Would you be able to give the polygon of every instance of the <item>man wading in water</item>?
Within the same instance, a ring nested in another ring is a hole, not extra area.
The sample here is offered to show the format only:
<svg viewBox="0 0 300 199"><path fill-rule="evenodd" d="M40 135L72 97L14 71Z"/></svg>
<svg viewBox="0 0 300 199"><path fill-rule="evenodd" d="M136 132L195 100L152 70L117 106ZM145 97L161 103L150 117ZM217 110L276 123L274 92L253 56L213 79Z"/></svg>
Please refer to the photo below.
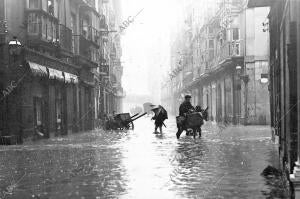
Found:
<svg viewBox="0 0 300 199"><path fill-rule="evenodd" d="M185 122L186 114L190 112L195 110L196 109L192 106L191 101L191 97L190 95L186 95L185 98L184 102L180 105L179 110L179 115L182 121L181 125L179 127L179 125L177 126L178 130L176 134L177 139L179 139L179 138L185 127Z"/></svg>
<svg viewBox="0 0 300 199"><path fill-rule="evenodd" d="M162 133L162 126L164 125L166 127L164 123L165 120L168 119L168 115L166 110L161 106L159 105L160 106L155 106L152 110L155 114L153 118L150 120L155 120L155 129L154 133L158 133L157 131L158 127L160 129L160 133Z"/></svg>

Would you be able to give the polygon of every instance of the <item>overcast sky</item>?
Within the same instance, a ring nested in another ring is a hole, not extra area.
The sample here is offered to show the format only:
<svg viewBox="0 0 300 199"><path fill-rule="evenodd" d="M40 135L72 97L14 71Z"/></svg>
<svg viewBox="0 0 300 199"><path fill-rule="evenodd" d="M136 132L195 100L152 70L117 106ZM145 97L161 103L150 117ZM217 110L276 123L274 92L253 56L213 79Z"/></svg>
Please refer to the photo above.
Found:
<svg viewBox="0 0 300 199"><path fill-rule="evenodd" d="M125 33L122 37L122 48L123 54L122 58L124 69L123 84L125 89L128 94L132 93L137 94L149 94L149 87L148 83L149 75L149 69L157 71L159 70L165 74L169 66L168 62L169 56L169 39L170 31L176 24L176 20L178 16L178 8L176 4L176 0L122 0L123 18L125 19L129 16L135 16L139 11L143 9L141 13L131 25L126 29ZM157 77L149 77L154 80L149 84L160 84Z"/></svg>

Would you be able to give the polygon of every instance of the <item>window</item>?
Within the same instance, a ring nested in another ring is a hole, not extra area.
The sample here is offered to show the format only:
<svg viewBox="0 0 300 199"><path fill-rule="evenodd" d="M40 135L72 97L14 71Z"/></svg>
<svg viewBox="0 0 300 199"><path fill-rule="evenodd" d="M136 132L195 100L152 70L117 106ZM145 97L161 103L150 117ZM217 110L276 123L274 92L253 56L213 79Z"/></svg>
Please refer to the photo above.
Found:
<svg viewBox="0 0 300 199"><path fill-rule="evenodd" d="M76 18L75 14L72 13L71 16L71 25L72 35L75 35L76 33ZM75 53L75 37L72 36L72 52Z"/></svg>
<svg viewBox="0 0 300 199"><path fill-rule="evenodd" d="M50 14L54 16L54 1L52 0L47 0L47 10Z"/></svg>
<svg viewBox="0 0 300 199"><path fill-rule="evenodd" d="M214 49L210 49L209 52L209 60L212 60L214 57Z"/></svg>
<svg viewBox="0 0 300 199"><path fill-rule="evenodd" d="M209 45L208 43L209 49L209 60L212 60L214 57L214 40L209 40Z"/></svg>
<svg viewBox="0 0 300 199"><path fill-rule="evenodd" d="M220 40L220 46L223 46L223 38L220 38L219 42Z"/></svg>
<svg viewBox="0 0 300 199"><path fill-rule="evenodd" d="M232 46L233 50L233 55L235 56L239 56L240 54L240 43L233 42Z"/></svg>
<svg viewBox="0 0 300 199"><path fill-rule="evenodd" d="M86 19L85 17L82 21L82 34L87 40L89 35L88 32L89 20L87 16Z"/></svg>
<svg viewBox="0 0 300 199"><path fill-rule="evenodd" d="M37 14L35 13L30 13L28 16L28 33L31 34L38 34L39 32L39 18Z"/></svg>
<svg viewBox="0 0 300 199"><path fill-rule="evenodd" d="M213 32L213 28L211 27L208 28L209 34L212 34Z"/></svg>
<svg viewBox="0 0 300 199"><path fill-rule="evenodd" d="M233 28L232 31L232 40L236 40L234 41L239 40L240 40L240 37L239 32L240 34L239 28Z"/></svg>
<svg viewBox="0 0 300 199"><path fill-rule="evenodd" d="M209 40L209 49L214 48L214 40Z"/></svg>
<svg viewBox="0 0 300 199"><path fill-rule="evenodd" d="M47 4L48 4L47 0L41 0L42 5L42 9L46 12L48 12L48 8Z"/></svg>
<svg viewBox="0 0 300 199"><path fill-rule="evenodd" d="M58 0L53 0L53 15L54 13L53 17L54 15L57 19L58 17Z"/></svg>
<svg viewBox="0 0 300 199"><path fill-rule="evenodd" d="M42 37L46 39L47 31L47 19L44 15L42 18Z"/></svg>
<svg viewBox="0 0 300 199"><path fill-rule="evenodd" d="M47 22L47 40L52 40L53 34L53 29L51 21L48 19Z"/></svg>
<svg viewBox="0 0 300 199"><path fill-rule="evenodd" d="M39 0L29 0L29 8L32 9L38 9L39 7Z"/></svg>
<svg viewBox="0 0 300 199"><path fill-rule="evenodd" d="M55 23L52 23L53 35L53 40L51 41L56 42L57 38L57 28Z"/></svg>

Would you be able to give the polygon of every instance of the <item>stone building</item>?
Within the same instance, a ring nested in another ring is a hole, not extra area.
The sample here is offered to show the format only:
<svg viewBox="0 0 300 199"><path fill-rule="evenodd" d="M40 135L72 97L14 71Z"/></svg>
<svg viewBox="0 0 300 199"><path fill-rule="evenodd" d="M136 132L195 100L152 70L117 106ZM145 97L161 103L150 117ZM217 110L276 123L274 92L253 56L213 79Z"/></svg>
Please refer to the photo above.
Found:
<svg viewBox="0 0 300 199"><path fill-rule="evenodd" d="M268 124L270 120L269 108L268 85L260 80L268 73L268 52L269 37L267 33L263 32L263 27L261 24L267 20L268 8L247 8L244 0L236 1L222 1L212 7L210 15L211 17L199 20L193 8L185 23L187 27L174 43L172 52L172 56L178 57L175 52L181 52L179 60L172 63L178 66L171 66L172 70L170 76L172 81L174 81L173 88L175 101L174 106L178 108L178 101L182 101L182 96L187 93L192 94L192 103L195 105L199 104L204 107L210 107L209 113L211 121L239 124Z"/></svg>
<svg viewBox="0 0 300 199"><path fill-rule="evenodd" d="M296 0L263 0L265 1L250 0L248 6L253 7L270 6L269 21L265 25L265 29L270 33L270 68L269 72L270 86L271 124L275 133L279 139L280 164L282 167L283 172L290 183L291 187L291 192L294 198L300 198L300 192L299 163L300 159L299 152L300 147L299 118L300 114L299 103L300 91L299 93L300 83L299 79L300 73L299 67L300 59L300 12L300 1Z"/></svg>
<svg viewBox="0 0 300 199"><path fill-rule="evenodd" d="M106 85L104 79L113 74L110 70L112 63L103 64L103 45L105 41L105 35L110 34L110 27L107 23L105 14L99 11L111 1L77 0L0 0L0 24L0 44L1 48L0 79L1 98L0 107L0 136L17 137L21 139L38 135L42 137L50 137L54 135L64 135L75 132L90 130L94 128L101 114L107 111L107 105L99 108L105 102L102 91L111 85L111 78ZM106 56L110 56L112 52L108 51Z"/></svg>

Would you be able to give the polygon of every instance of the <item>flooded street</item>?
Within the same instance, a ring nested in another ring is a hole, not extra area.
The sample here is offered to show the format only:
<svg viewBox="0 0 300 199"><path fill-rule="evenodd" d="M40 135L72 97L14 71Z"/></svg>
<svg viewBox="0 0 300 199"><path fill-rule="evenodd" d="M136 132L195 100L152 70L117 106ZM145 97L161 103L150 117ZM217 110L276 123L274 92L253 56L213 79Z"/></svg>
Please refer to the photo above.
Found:
<svg viewBox="0 0 300 199"><path fill-rule="evenodd" d="M280 183L270 183L275 186L268 185L268 181L259 174L269 165L277 166L278 160L276 146L271 140L270 130L265 126L237 127L229 127L223 130L213 125L206 124L203 131L203 137L195 140L191 137L186 137L184 132L178 141L175 136L176 125L174 120L168 120L166 124L168 128L164 131L163 135L153 133L153 125L149 118L144 118L135 122L135 131L121 132L110 132L96 131L51 139L21 146L0 146L0 180L1 198L81 198L92 198L96 199L109 198L160 198L164 199L185 198L258 198L284 198Z"/></svg>

